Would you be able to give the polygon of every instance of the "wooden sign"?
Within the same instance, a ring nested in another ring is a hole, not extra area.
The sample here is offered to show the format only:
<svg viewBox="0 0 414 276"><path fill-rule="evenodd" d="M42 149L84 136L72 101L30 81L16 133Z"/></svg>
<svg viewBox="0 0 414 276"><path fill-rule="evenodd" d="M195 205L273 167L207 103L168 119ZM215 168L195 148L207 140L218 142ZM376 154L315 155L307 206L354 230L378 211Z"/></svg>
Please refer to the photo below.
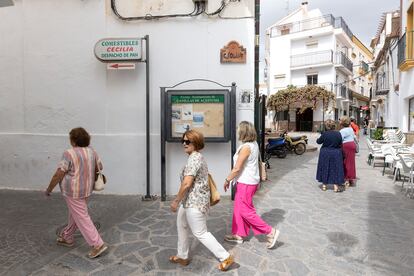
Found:
<svg viewBox="0 0 414 276"><path fill-rule="evenodd" d="M236 41L230 41L229 43L220 50L220 62L223 63L246 63L246 49Z"/></svg>

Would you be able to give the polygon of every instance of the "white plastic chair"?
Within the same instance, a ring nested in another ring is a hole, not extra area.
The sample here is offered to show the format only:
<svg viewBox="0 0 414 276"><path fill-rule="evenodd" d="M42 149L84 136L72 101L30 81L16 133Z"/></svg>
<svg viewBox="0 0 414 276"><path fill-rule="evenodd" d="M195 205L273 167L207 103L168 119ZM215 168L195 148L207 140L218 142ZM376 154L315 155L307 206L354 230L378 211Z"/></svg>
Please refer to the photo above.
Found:
<svg viewBox="0 0 414 276"><path fill-rule="evenodd" d="M404 190L405 178L409 178L409 188L406 189L406 195L408 195L412 198L414 191L414 185L413 181L414 177L414 160L411 156L403 154L398 154L399 157L401 162L402 168L400 172L404 178L403 177L403 182L401 187L401 191L403 191Z"/></svg>

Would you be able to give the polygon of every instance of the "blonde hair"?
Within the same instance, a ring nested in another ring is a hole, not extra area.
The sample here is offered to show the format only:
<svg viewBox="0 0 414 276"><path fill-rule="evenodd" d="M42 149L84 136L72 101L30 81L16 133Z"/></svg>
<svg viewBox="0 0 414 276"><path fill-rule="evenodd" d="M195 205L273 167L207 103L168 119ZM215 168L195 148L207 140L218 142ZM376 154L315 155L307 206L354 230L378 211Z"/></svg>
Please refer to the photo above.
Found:
<svg viewBox="0 0 414 276"><path fill-rule="evenodd" d="M341 126L345 127L349 127L350 123L350 121L349 117L345 116L343 116L342 118L341 116L340 122Z"/></svg>
<svg viewBox="0 0 414 276"><path fill-rule="evenodd" d="M257 134L255 128L253 124L247 121L241 121L238 128L238 132L239 140L243 142L243 143L248 142L252 142L256 141L257 137Z"/></svg>
<svg viewBox="0 0 414 276"><path fill-rule="evenodd" d="M325 121L325 126L327 130L335 130L336 126L335 121L331 119L329 119Z"/></svg>

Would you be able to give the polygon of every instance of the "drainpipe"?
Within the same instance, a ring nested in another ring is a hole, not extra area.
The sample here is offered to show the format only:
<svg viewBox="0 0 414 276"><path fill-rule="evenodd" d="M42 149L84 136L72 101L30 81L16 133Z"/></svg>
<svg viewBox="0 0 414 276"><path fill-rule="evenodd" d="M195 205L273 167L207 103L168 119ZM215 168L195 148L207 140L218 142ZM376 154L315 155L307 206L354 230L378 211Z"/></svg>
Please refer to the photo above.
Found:
<svg viewBox="0 0 414 276"><path fill-rule="evenodd" d="M254 120L256 131L259 132L259 128L260 124L259 119L259 100L260 102L259 95L259 49L260 27L260 0L255 0L255 43L254 66L254 81L255 97L254 116ZM260 133L258 133L258 137L260 137Z"/></svg>

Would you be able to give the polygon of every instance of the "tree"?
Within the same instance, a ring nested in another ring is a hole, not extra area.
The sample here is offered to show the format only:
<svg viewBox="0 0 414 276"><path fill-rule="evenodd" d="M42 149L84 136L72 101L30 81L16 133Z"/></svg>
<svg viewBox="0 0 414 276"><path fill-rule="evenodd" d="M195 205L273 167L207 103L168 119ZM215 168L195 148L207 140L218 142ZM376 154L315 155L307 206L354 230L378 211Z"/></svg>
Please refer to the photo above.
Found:
<svg viewBox="0 0 414 276"><path fill-rule="evenodd" d="M274 123L276 122L276 116L277 112L289 110L292 108L299 108L299 113L303 113L306 109L310 108L314 110L316 109L318 102L322 101L323 109L323 117L325 112L328 108L330 104L335 105L336 101L335 100L336 98L334 93L327 90L323 87L315 85L307 85L303 87L299 88L289 85L286 89L280 90L276 93L271 95L268 99L267 106L268 109L276 112L276 113L273 119ZM288 115L288 129L290 122L290 118Z"/></svg>

